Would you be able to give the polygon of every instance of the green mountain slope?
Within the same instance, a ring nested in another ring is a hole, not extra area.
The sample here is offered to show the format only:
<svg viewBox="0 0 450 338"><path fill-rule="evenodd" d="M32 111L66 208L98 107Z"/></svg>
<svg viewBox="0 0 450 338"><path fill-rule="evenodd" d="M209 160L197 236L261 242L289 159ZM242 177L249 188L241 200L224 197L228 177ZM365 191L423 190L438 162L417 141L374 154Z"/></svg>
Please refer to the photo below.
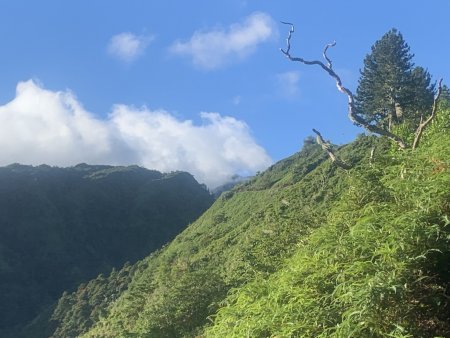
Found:
<svg viewBox="0 0 450 338"><path fill-rule="evenodd" d="M353 168L346 171L332 165L318 146L308 141L300 153L278 163L253 179L221 195L211 208L164 248L134 265L106 278L102 276L81 287L75 293L65 294L53 311L28 327L28 333L46 332L46 336L61 337L402 337L445 337L450 335L449 273L450 243L449 223L450 215L450 110L440 112L437 119L424 135L422 146L415 151L398 151L382 138L363 136L338 150L338 155ZM370 161L370 153L375 146L375 157ZM118 278L121 273L128 278Z"/></svg>
<svg viewBox="0 0 450 338"><path fill-rule="evenodd" d="M257 177L232 191L224 193L208 211L159 253L139 263L142 272L136 273L125 293L102 309L114 320L100 321L92 336L115 336L122 331L124 335L134 333L139 336L170 337L194 335L207 321L206 316L213 314L230 289L244 284L258 276L268 276L279 268L284 260L295 251L297 243L325 220L328 211L339 194L342 178L348 174L330 165L319 146L308 143L301 152L277 164ZM345 155L351 147L353 161L357 162L369 156L366 149L379 140L362 136L353 146L341 150ZM59 325L60 337L68 336L68 332L73 332L75 320L67 314L74 308L70 306L64 311L61 305L53 319L66 318ZM82 303L76 303L74 307L81 307ZM60 329L66 326L68 330Z"/></svg>
<svg viewBox="0 0 450 338"><path fill-rule="evenodd" d="M43 309L57 300L64 290L73 289L82 282L95 277L101 272L109 272L114 267L120 267L127 261L135 262L169 241L189 223L197 218L212 202L212 197L191 175L184 173L163 174L137 167L92 166L81 164L71 168L58 168L46 166L35 167L16 165L0 168L0 336L5 336L9 330L15 326L21 327Z"/></svg>
<svg viewBox="0 0 450 338"><path fill-rule="evenodd" d="M450 175L449 170L450 140L448 135L434 146L417 154L401 153L395 160L384 158L372 166L362 166L348 174L349 184L329 213L324 224L299 244L295 254L287 260L282 268L268 278L257 278L242 288L234 289L223 302L223 306L214 317L214 325L206 330L205 337L450 337L449 271L450 247Z"/></svg>

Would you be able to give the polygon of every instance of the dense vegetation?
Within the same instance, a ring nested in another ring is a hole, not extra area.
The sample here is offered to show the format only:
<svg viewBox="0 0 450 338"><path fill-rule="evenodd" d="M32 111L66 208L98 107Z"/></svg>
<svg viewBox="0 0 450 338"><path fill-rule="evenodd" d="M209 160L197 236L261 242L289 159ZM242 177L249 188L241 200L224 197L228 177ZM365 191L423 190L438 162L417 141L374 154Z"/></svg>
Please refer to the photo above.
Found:
<svg viewBox="0 0 450 338"><path fill-rule="evenodd" d="M56 168L43 165L38 167L11 165L0 169L0 336L5 336L7 331L15 326L22 327L40 311L57 300L64 290L72 290L83 281L87 281L102 272L110 272L113 267L119 268L127 261L133 262L144 257L170 240L212 204L211 195L187 173L163 174L137 167L92 166L81 164L71 168Z"/></svg>
<svg viewBox="0 0 450 338"><path fill-rule="evenodd" d="M448 94L441 96L435 118L423 130L420 146L398 149L399 143L383 137L361 135L352 143L338 148L320 141L321 147L309 137L300 152L272 166L268 170L222 194L206 212L165 247L133 265L127 265L106 277L102 274L72 293L64 293L57 303L22 331L23 337L202 337L395 337L450 337L450 132L450 103ZM430 102L412 104L394 84L378 101L388 100L381 110L375 109L368 121L393 130L408 141L413 137L417 114L427 116ZM406 69L407 86L413 83L429 94L433 93L429 75L424 69ZM397 31L391 31L381 45L397 44L401 53L393 57L405 57L406 65L411 68L409 50ZM345 169L328 159L327 154L345 163ZM321 67L335 78L330 63ZM406 114L389 122L400 110ZM411 81L415 75L420 81ZM384 48L382 54L392 49Z"/></svg>
<svg viewBox="0 0 450 338"><path fill-rule="evenodd" d="M347 183L320 227L298 243L295 253L270 277L259 277L243 287L232 290L213 319L213 326L206 328L206 337L435 337L448 337L450 333L450 263L450 139L448 130L441 130L420 152L387 153L378 157L372 165L362 162L349 172L345 179Z"/></svg>
<svg viewBox="0 0 450 338"><path fill-rule="evenodd" d="M450 155L450 110L442 105L439 116L426 133L421 148L414 150L397 151L383 138L361 135L356 141L339 149L337 154L354 167L347 171L335 167L325 156L319 146L307 139L301 152L272 166L266 172L222 195L208 211L166 247L134 265L107 277L101 276L80 287L77 292L63 295L52 314L30 327L34 335L44 327L54 337L75 337L84 333L83 337L226 337L442 337L450 335L449 269ZM376 147L375 158L370 162L369 157L372 147Z"/></svg>

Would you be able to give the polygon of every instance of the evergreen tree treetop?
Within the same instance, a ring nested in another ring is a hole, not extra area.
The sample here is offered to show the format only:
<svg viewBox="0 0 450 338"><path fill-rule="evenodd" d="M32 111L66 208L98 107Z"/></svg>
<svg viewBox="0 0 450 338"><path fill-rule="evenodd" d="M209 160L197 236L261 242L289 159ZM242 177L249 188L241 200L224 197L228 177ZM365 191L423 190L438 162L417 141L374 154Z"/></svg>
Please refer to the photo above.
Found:
<svg viewBox="0 0 450 338"><path fill-rule="evenodd" d="M415 55L410 52L410 48L399 31L395 29L391 29L371 47L371 53L364 58L364 67L361 71L361 75L356 95L356 99L359 112L368 122L377 124L389 129L391 124L414 118L422 112L430 108L433 98L433 86L430 85L431 77L429 73L421 67L414 67L412 60Z"/></svg>

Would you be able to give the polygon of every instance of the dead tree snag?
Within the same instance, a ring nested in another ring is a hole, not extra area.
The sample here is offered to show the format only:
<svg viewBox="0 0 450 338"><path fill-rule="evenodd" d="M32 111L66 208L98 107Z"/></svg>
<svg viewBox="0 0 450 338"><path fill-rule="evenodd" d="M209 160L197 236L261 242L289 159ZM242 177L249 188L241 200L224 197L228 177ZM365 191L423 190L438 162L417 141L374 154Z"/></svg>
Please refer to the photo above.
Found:
<svg viewBox="0 0 450 338"><path fill-rule="evenodd" d="M282 22L283 24L290 25L290 29L286 40L287 44L286 50L280 49L281 51L290 61L302 63L306 65L316 65L322 68L326 72L335 80L338 90L347 96L348 100L348 117L355 125L360 126L371 132L387 137L397 143L401 149L405 149L406 145L402 138L389 131L367 122L367 121L357 114L354 97L353 93L343 85L340 77L332 68L332 60L327 55L328 48L335 46L336 42L326 45L323 52L323 56L327 63L327 65L321 61L317 60L308 61L300 57L294 57L290 54L292 33L294 33L294 26L292 23Z"/></svg>
<svg viewBox="0 0 450 338"><path fill-rule="evenodd" d="M338 158L335 154L330 143L324 140L320 132L315 129L312 129L315 134L317 135L316 140L317 142L328 155L333 163L334 163L338 166L346 170L351 169L351 166L347 164Z"/></svg>

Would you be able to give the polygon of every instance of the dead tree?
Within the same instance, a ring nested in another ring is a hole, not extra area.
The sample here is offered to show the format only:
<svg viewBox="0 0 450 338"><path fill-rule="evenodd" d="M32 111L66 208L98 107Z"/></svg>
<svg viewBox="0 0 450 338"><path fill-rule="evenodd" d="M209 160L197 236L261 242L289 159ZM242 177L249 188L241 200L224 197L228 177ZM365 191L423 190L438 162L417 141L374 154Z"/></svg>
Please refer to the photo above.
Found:
<svg viewBox="0 0 450 338"><path fill-rule="evenodd" d="M355 125L360 126L371 132L387 137L397 143L401 149L405 149L406 145L402 138L389 131L367 122L367 121L357 114L354 97L353 93L343 85L341 80L337 73L332 69L332 61L327 55L328 48L336 46L336 42L326 45L323 52L323 56L327 64L324 63L318 60L309 61L299 57L294 57L290 54L292 33L294 33L294 27L293 23L283 22L281 23L291 26L287 39L287 45L286 50L281 49L281 51L290 61L299 62L308 65L316 65L320 67L332 77L336 81L337 89L348 97L348 117Z"/></svg>
<svg viewBox="0 0 450 338"><path fill-rule="evenodd" d="M433 101L432 110L430 116L424 121L422 121L422 117L417 129L415 133L415 137L412 145L412 149L415 150L420 141L421 137L421 136L425 127L435 118L438 104L438 101L441 95L442 91L442 78L441 78L438 83L438 89Z"/></svg>
<svg viewBox="0 0 450 338"><path fill-rule="evenodd" d="M330 143L324 140L320 132L315 129L312 129L315 134L317 135L316 140L317 142L328 155L333 163L342 168L347 170L352 168L351 167L351 166L347 164L338 158L335 154Z"/></svg>

